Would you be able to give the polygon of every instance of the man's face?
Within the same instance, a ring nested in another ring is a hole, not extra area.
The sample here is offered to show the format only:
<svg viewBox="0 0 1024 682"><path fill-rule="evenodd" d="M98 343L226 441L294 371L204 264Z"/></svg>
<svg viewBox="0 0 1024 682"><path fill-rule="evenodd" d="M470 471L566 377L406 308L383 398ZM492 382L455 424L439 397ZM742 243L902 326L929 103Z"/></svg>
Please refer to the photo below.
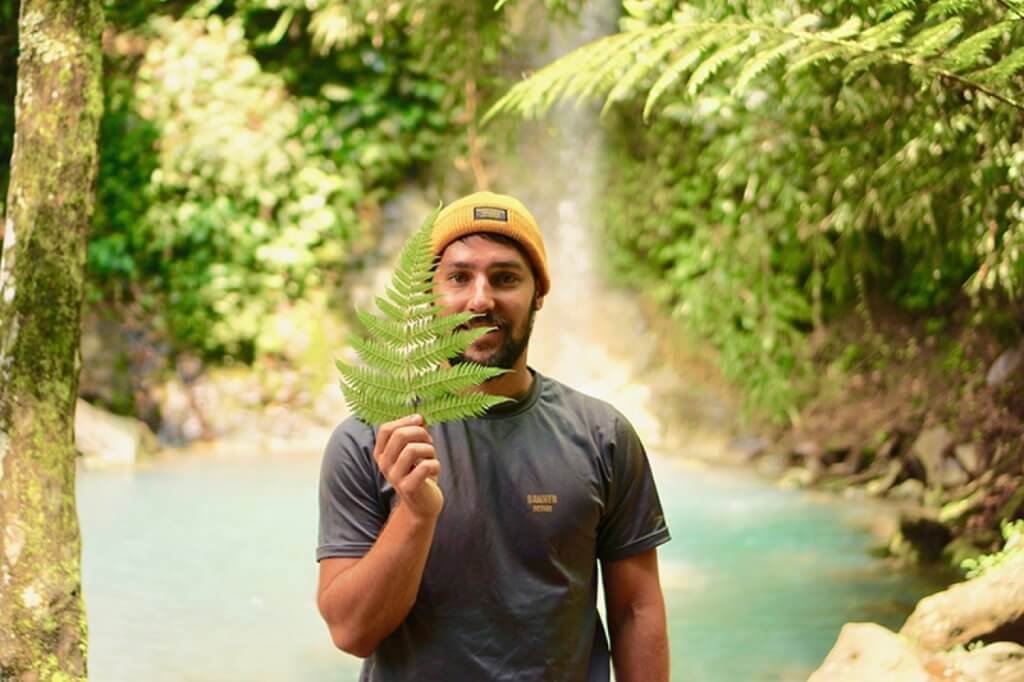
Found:
<svg viewBox="0 0 1024 682"><path fill-rule="evenodd" d="M516 247L476 235L470 235L449 245L442 254L435 274L436 290L445 313L472 312L481 315L469 322L467 326L497 327L469 347L461 358L454 360L453 364L467 360L488 366L510 369L525 364L525 350L528 344L535 312L540 309L543 299L535 296L536 286L529 262Z"/></svg>

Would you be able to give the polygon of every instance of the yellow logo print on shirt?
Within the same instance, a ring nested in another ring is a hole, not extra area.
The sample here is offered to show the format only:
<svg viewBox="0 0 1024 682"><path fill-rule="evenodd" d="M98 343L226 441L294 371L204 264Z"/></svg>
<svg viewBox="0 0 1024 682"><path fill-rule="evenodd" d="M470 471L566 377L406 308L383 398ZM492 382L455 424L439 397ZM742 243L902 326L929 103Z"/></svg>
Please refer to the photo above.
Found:
<svg viewBox="0 0 1024 682"><path fill-rule="evenodd" d="M543 512L548 513L553 511L553 507L558 501L557 495L553 494L527 494L527 504L531 506L533 512Z"/></svg>

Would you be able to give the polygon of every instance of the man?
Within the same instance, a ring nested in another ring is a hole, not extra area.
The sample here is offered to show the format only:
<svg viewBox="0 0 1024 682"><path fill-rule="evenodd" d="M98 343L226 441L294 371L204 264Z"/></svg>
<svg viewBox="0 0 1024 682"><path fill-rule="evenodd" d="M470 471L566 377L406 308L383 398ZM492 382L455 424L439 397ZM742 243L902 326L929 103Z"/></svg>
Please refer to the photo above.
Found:
<svg viewBox="0 0 1024 682"><path fill-rule="evenodd" d="M366 659L361 678L365 681L539 680L592 682L609 680L609 649L596 608L597 561L601 561L612 660L618 682L662 682L668 679L666 620L654 548L670 539L644 451L630 424L612 407L543 376L527 367L527 348L534 319L550 286L545 248L535 220L519 201L506 196L480 191L443 209L433 227L433 247L439 257L434 284L446 313L469 311L480 315L469 324L496 327L465 351L465 359L510 370L480 387L485 392L514 399L482 417L425 428L418 414L385 424L376 431L353 417L340 424L327 445L321 472L318 606L337 647Z"/></svg>

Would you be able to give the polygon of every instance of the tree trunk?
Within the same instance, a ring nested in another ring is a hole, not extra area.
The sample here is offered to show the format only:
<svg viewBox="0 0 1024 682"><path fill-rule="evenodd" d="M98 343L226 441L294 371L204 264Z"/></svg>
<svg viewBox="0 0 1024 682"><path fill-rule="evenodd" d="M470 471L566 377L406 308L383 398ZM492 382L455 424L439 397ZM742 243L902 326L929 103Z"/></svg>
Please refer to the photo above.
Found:
<svg viewBox="0 0 1024 682"><path fill-rule="evenodd" d="M101 0L21 0L15 139L0 274L0 679L22 681L86 679L86 624L80 577L80 539L75 501L75 460L73 418L80 366L79 343L87 236L94 203L98 129L102 110L100 37L103 22Z"/></svg>

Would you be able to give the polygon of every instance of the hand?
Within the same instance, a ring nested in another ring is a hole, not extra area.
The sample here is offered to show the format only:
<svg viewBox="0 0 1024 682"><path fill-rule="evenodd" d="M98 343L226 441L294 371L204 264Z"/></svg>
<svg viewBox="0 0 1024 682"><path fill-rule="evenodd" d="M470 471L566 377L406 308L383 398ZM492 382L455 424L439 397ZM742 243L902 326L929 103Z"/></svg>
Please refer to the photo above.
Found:
<svg viewBox="0 0 1024 682"><path fill-rule="evenodd" d="M422 520L435 520L443 506L443 495L436 482L440 472L440 464L437 459L431 436L424 427L424 419L416 414L384 424L379 429L374 449L374 458L381 472L399 496L401 504L405 506L412 515Z"/></svg>

